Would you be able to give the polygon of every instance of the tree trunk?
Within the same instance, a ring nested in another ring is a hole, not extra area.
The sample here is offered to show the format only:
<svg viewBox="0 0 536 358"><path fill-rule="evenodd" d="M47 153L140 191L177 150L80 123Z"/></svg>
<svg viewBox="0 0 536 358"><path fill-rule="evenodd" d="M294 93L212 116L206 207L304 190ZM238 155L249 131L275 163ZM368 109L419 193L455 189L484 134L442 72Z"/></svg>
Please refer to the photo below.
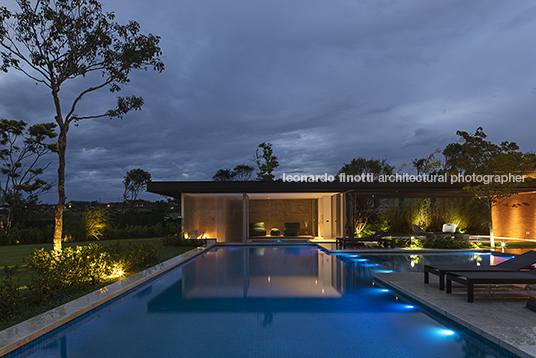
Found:
<svg viewBox="0 0 536 358"><path fill-rule="evenodd" d="M355 238L355 209L356 211L355 204L356 197L354 192L350 192L346 194L346 216L345 233L344 237L351 238Z"/></svg>
<svg viewBox="0 0 536 358"><path fill-rule="evenodd" d="M60 133L58 139L58 155L59 159L58 174L58 203L56 208L55 217L54 244L54 251L62 251L62 240L63 218L63 213L66 199L65 192L65 158L67 134L68 129L67 124L60 127Z"/></svg>
<svg viewBox="0 0 536 358"><path fill-rule="evenodd" d="M488 202L489 216L489 223L490 241L490 246L491 248L495 248L495 243L493 230L492 211L492 207L490 199L488 197L487 204Z"/></svg>

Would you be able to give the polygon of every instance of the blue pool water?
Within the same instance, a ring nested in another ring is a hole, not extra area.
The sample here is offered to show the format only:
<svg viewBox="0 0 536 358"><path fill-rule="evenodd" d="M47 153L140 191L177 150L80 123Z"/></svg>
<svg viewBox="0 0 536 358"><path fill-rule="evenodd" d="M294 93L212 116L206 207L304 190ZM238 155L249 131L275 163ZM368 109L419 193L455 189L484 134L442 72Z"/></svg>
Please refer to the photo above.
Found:
<svg viewBox="0 0 536 358"><path fill-rule="evenodd" d="M410 358L509 357L482 341L458 331L431 318L415 306L397 298L391 291L373 286L373 272L395 270L420 270L424 262L466 263L480 261L484 264L489 263L490 257L470 254L411 256L384 256L328 255L311 246L281 247L236 247L214 248L195 259L119 299L16 352L9 357L223 357L385 357Z"/></svg>

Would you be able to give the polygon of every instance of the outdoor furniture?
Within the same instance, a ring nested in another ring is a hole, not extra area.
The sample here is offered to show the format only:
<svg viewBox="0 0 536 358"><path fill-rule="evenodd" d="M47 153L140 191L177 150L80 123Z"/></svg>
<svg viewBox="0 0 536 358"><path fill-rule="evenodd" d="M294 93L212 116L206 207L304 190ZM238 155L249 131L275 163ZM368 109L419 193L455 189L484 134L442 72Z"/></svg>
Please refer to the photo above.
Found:
<svg viewBox="0 0 536 358"><path fill-rule="evenodd" d="M420 228L418 225L413 224L410 226L412 226L414 233L417 236L424 236L428 239L431 238L435 238L435 234L432 232L427 232Z"/></svg>
<svg viewBox="0 0 536 358"><path fill-rule="evenodd" d="M536 312L536 300L531 300L527 302L526 307L531 310Z"/></svg>
<svg viewBox="0 0 536 358"><path fill-rule="evenodd" d="M270 235L273 236L280 236L280 230L277 228L272 228L270 232Z"/></svg>
<svg viewBox="0 0 536 358"><path fill-rule="evenodd" d="M536 284L536 270L532 270L530 271L506 272L449 272L446 276L446 293L452 293L452 280L467 287L467 302L474 302L474 285L479 284Z"/></svg>
<svg viewBox="0 0 536 358"><path fill-rule="evenodd" d="M255 222L253 223L249 223L249 236L266 236L265 222Z"/></svg>
<svg viewBox="0 0 536 358"><path fill-rule="evenodd" d="M285 223L284 226L283 235L286 236L299 236L300 234L300 223Z"/></svg>
<svg viewBox="0 0 536 358"><path fill-rule="evenodd" d="M428 239L447 236L450 237L454 237L454 231L450 231L452 227L448 225L455 225L453 224L447 224L443 225L443 229L444 231L438 232L427 232L422 229L418 226L412 223L412 227L416 236L424 236ZM445 231L446 227L449 231Z"/></svg>
<svg viewBox="0 0 536 358"><path fill-rule="evenodd" d="M530 251L526 252L511 259L505 261L493 266L488 265L484 266L468 265L424 265L424 283L429 284L429 274L433 274L439 276L439 289L444 291L445 283L445 277L447 273L455 271L472 272L515 272L527 268L536 263L536 251Z"/></svg>
<svg viewBox="0 0 536 358"><path fill-rule="evenodd" d="M368 236L359 238L355 237L340 238L336 238L336 244L341 246L344 247L348 244L356 244L360 242L378 242L382 241L383 237L389 236L393 236L389 233L380 231L373 234L372 234Z"/></svg>
<svg viewBox="0 0 536 358"><path fill-rule="evenodd" d="M442 228L442 232L447 233L455 233L457 225L456 224L446 223L447 224L443 224Z"/></svg>

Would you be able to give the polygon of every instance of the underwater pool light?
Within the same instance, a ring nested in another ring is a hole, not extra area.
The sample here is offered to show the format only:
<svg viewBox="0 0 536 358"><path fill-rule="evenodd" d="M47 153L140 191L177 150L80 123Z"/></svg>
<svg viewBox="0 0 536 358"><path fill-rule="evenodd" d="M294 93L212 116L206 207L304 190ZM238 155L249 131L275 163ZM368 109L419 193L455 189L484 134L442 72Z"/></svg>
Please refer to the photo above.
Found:
<svg viewBox="0 0 536 358"><path fill-rule="evenodd" d="M451 336L455 334L455 331L448 329L440 329L438 330L438 334L439 334L443 336Z"/></svg>
<svg viewBox="0 0 536 358"><path fill-rule="evenodd" d="M371 270L375 273L393 273L396 271L390 270Z"/></svg>

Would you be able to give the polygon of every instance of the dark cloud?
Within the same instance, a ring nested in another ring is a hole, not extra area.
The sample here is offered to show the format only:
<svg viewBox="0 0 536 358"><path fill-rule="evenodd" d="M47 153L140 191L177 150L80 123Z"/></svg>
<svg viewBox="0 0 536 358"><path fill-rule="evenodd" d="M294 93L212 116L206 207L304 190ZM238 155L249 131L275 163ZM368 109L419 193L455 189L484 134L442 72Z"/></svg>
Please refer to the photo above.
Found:
<svg viewBox="0 0 536 358"><path fill-rule="evenodd" d="M359 156L389 159L392 164L400 165L416 157L423 157L455 140L457 130L473 131L482 125L492 141L515 140L525 152L535 150L532 137L535 130L536 84L534 34L536 30L536 8L531 0L508 2L492 0L398 1L305 1L187 0L172 2L132 0L128 1L110 0L105 3L105 11L116 11L118 21L138 20L144 32L160 35L166 69L163 73L137 71L122 95L141 94L146 102L142 111L129 114L122 120L101 119L82 122L68 134L67 193L70 200L116 200L123 192L121 181L127 170L139 167L150 172L154 180L209 180L217 169L250 163L258 143L271 142L282 166L277 172L313 174L334 173L344 164ZM48 89L12 71L0 76L0 117L22 119L30 122L51 121L54 115ZM113 106L114 95L105 91L90 95L79 109L80 114L101 113ZM63 88L62 93L71 98L90 81ZM54 180L54 163L46 177ZM48 194L44 201L55 202L54 194ZM146 198L159 199L146 193Z"/></svg>

